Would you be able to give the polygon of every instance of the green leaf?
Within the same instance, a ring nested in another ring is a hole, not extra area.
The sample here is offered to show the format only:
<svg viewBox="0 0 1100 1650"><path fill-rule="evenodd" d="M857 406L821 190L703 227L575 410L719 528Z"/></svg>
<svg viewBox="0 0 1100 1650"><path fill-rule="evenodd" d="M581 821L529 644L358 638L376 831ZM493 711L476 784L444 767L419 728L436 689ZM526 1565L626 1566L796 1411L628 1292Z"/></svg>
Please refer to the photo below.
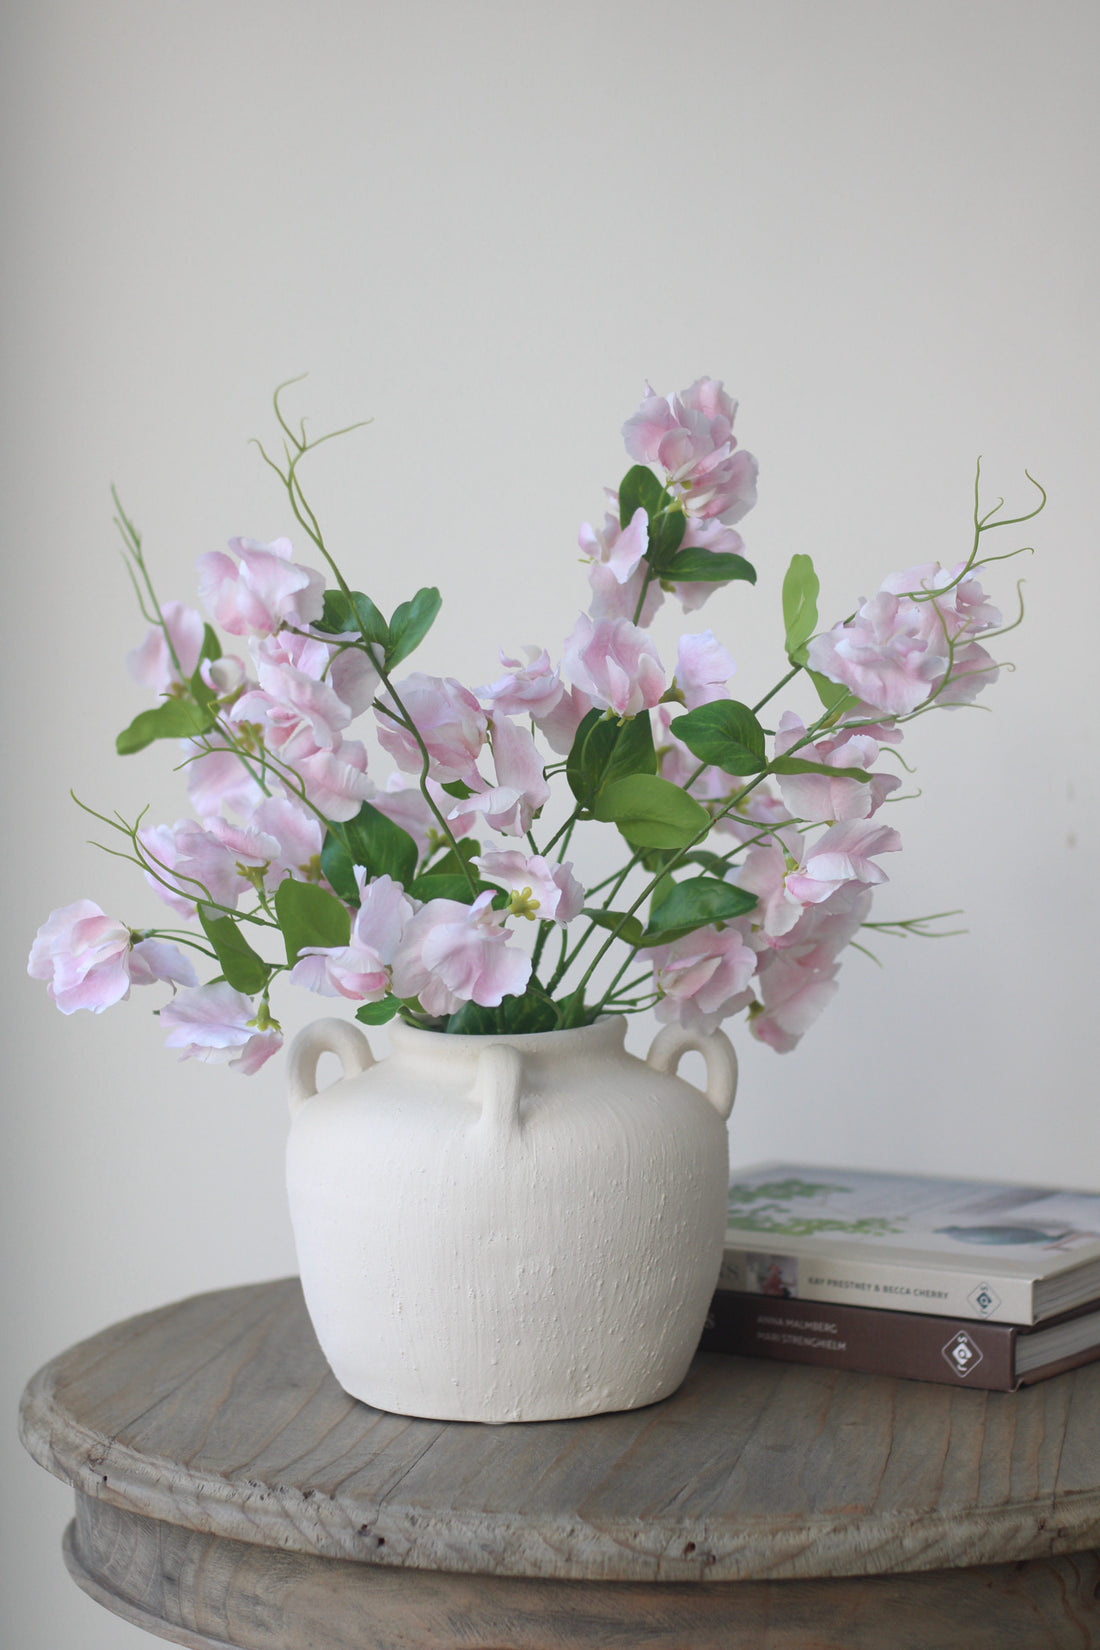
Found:
<svg viewBox="0 0 1100 1650"><path fill-rule="evenodd" d="M212 712L188 699L172 697L163 700L154 708L141 712L126 729L116 737L116 750L119 755L134 754L160 738L193 738L209 730L215 720Z"/></svg>
<svg viewBox="0 0 1100 1650"><path fill-rule="evenodd" d="M265 987L271 975L271 969L254 950L245 938L239 923L227 915L216 915L212 907L200 903L197 907L200 923L215 953L226 981L232 988L252 997Z"/></svg>
<svg viewBox="0 0 1100 1650"><path fill-rule="evenodd" d="M665 885L667 891L653 907L642 943L647 947L669 943L699 928L730 920L753 909L757 903L756 896L729 883L719 881L712 877L703 876Z"/></svg>
<svg viewBox="0 0 1100 1650"><path fill-rule="evenodd" d="M337 837L331 830L327 833L321 855L321 868L326 879L344 901L358 904L358 894L353 871L355 865L365 866L370 880L386 874L406 886L415 874L418 857L416 844L410 835L369 803L364 803L355 818L341 826L341 837Z"/></svg>
<svg viewBox="0 0 1100 1650"><path fill-rule="evenodd" d="M677 786L656 776L636 774L612 782L599 793L592 811L596 818L614 823L629 842L640 847L672 848L685 847L709 828L710 817L705 808Z"/></svg>
<svg viewBox="0 0 1100 1650"><path fill-rule="evenodd" d="M400 604L392 616L389 625L389 640L386 653L387 668L402 662L419 644L430 629L441 608L440 591L434 587L426 587L419 590L411 601Z"/></svg>
<svg viewBox="0 0 1100 1650"><path fill-rule="evenodd" d="M203 642L200 650L199 661L220 659L223 655L223 650L221 642L216 632L210 624L204 624Z"/></svg>
<svg viewBox="0 0 1100 1650"><path fill-rule="evenodd" d="M859 703L858 697L843 684L835 682L820 673L813 671L806 671L825 710L832 715L840 715Z"/></svg>
<svg viewBox="0 0 1100 1650"><path fill-rule="evenodd" d="M820 587L811 556L799 553L792 557L782 587L782 606L785 629L785 651L793 664L805 665L806 645L816 630L818 615L817 600Z"/></svg>
<svg viewBox="0 0 1100 1650"><path fill-rule="evenodd" d="M770 766L771 770L780 774L822 774L832 778L840 778L853 779L863 783L869 783L872 777L871 773L861 768L832 766L795 756L779 756L772 759Z"/></svg>
<svg viewBox="0 0 1100 1650"><path fill-rule="evenodd" d="M739 580L755 584L757 575L753 566L741 555L728 552L714 552L699 548L690 548L679 551L660 571L661 579L671 583L695 582L726 583Z"/></svg>
<svg viewBox="0 0 1100 1650"><path fill-rule="evenodd" d="M322 619L315 624L315 628L327 634L345 635L358 632L367 643L385 648L390 640L390 630L383 615L370 598L361 592L353 591L346 595L342 590L328 589L324 593Z"/></svg>
<svg viewBox="0 0 1100 1650"><path fill-rule="evenodd" d="M624 529L628 527L638 508L644 508L651 524L656 516L671 503L671 497L652 470L642 464L631 467L621 482L618 492L619 519Z"/></svg>
<svg viewBox="0 0 1100 1650"><path fill-rule="evenodd" d="M737 777L760 773L766 765L764 730L748 706L734 700L718 700L698 707L670 723L670 729L698 759Z"/></svg>
<svg viewBox="0 0 1100 1650"><path fill-rule="evenodd" d="M621 723L597 710L591 710L581 722L566 764L566 775L574 795L581 807L590 810L603 786L636 773L655 774L657 766L650 716L643 713Z"/></svg>
<svg viewBox="0 0 1100 1650"><path fill-rule="evenodd" d="M558 1022L558 1012L552 1000L536 982L532 981L522 994L505 997L499 1011L505 1031L514 1034L531 1033L556 1029Z"/></svg>
<svg viewBox="0 0 1100 1650"><path fill-rule="evenodd" d="M468 1001L448 1017L445 1028L448 1033L483 1035L499 1031L496 1010Z"/></svg>
<svg viewBox="0 0 1100 1650"><path fill-rule="evenodd" d="M637 946L642 943L643 931L641 921L635 916L618 913L610 910L585 908L581 914L602 929L619 930L619 935L629 946Z"/></svg>
<svg viewBox="0 0 1100 1650"><path fill-rule="evenodd" d="M355 1018L362 1023L369 1025L380 1025L392 1020L401 1008L401 1000L394 996L388 995L378 1002L361 1004L356 1010Z"/></svg>
<svg viewBox="0 0 1100 1650"><path fill-rule="evenodd" d="M443 783L441 788L449 795L459 800L464 800L474 794L470 787L460 780Z"/></svg>
<svg viewBox="0 0 1100 1650"><path fill-rule="evenodd" d="M433 870L415 878L407 885L406 891L412 898L425 903L433 899L447 899L470 905L478 893L489 885L476 880L476 889L472 889L467 878L460 873L439 873Z"/></svg>
<svg viewBox="0 0 1100 1650"><path fill-rule="evenodd" d="M338 947L348 945L350 937L350 918L345 904L317 885L287 877L279 884L274 897L274 908L284 940L288 964L294 965L302 949L308 947Z"/></svg>
<svg viewBox="0 0 1100 1650"><path fill-rule="evenodd" d="M481 844L473 837L464 837L457 844L457 851L451 847L439 858L433 861L423 874L433 876L458 874L463 875L462 867L481 855Z"/></svg>

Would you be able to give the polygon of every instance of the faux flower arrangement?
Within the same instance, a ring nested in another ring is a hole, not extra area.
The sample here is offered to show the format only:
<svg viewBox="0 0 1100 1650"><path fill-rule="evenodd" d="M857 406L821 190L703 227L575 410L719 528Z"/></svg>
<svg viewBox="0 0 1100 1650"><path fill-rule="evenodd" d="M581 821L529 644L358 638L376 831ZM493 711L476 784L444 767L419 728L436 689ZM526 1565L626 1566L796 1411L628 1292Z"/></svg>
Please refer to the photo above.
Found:
<svg viewBox="0 0 1100 1650"><path fill-rule="evenodd" d="M95 815L121 834L151 888L188 927L131 927L84 899L52 913L35 938L28 967L63 1012L101 1011L154 981L174 988L158 1016L180 1054L255 1073L282 1043L269 992L284 977L322 996L347 998L367 1025L394 1017L446 1033L530 1032L585 1025L603 1014L646 1010L705 1032L744 1010L752 1034L781 1052L792 1048L835 992L840 955L864 927L927 933L926 920L871 924L872 889L887 879L878 859L902 846L879 812L902 782L881 767L914 717L972 701L999 673L986 644L1009 629L977 580L990 530L1031 519L1044 505L1013 519L975 506L969 557L897 571L840 623L818 631L818 581L809 555L794 555L782 586L786 673L751 707L728 694L735 661L708 628L683 632L670 670L647 629L668 596L692 616L719 590L756 579L735 526L755 503L757 463L733 438L736 406L719 381L702 377L676 397L647 392L622 432L632 462L600 525L580 528L591 596L557 660L534 645L483 687L400 668L427 635L442 603L437 589L422 588L389 617L344 578L299 480L300 461L321 442L288 423L275 396L283 455L263 457L281 478L294 516L327 567L327 575L294 561L291 542L238 540L198 559L199 591L208 613L243 649L232 653L195 608L157 600L138 534L119 505L118 521L148 632L127 663L156 701L117 738L121 755L163 739L181 745L193 817L160 826ZM616 873L586 888L571 854L592 821L621 835L625 861ZM810 677L822 707L808 725L789 709L769 728L760 715L800 672ZM380 781L349 725L369 712L391 772ZM200 985L191 954L201 954L215 978Z"/></svg>

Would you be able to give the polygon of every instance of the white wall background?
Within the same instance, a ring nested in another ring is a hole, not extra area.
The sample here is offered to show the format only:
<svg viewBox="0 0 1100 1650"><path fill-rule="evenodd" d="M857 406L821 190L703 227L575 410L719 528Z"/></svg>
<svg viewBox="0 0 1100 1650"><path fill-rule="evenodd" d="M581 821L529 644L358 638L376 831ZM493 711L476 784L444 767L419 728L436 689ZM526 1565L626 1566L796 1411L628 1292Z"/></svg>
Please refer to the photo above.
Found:
<svg viewBox="0 0 1100 1650"><path fill-rule="evenodd" d="M924 796L891 814L906 840L876 914L904 916L964 905L969 934L940 944L882 942L882 970L853 954L836 1005L794 1055L781 1059L746 1039L733 1154L1100 1183L1096 1071L1097 664L1097 8L1064 0L829 0L512 3L45 0L8 12L5 58L4 417L6 889L4 1445L2 1640L27 1650L118 1650L150 1641L87 1602L63 1577L58 1545L70 1498L14 1444L14 1406L23 1380L62 1347L118 1318L188 1293L294 1269L281 1183L281 1070L252 1079L172 1060L141 996L104 1016L62 1019L23 972L30 939L49 909L85 895L136 924L161 911L130 868L95 851L68 788L101 809L177 818L184 793L158 752L116 761L112 737L145 703L121 662L142 632L112 539L109 481L143 528L163 596L192 600L194 557L237 533L271 538L293 524L248 438L271 435L268 393L281 378L311 372L291 403L319 428L373 415L373 428L316 457L312 492L344 563L385 607L436 581L446 606L418 665L477 683L492 675L498 644L559 643L587 597L574 534L626 467L617 432L648 376L662 392L717 375L741 398L740 437L761 459L761 504L743 525L760 586L734 589L707 609L755 698L778 674L778 582L793 550L817 558L830 622L895 567L966 554L974 458L983 453L989 495L1028 508L1027 464L1052 500L1029 534L1039 554L993 571L987 583L1011 609L1015 577L1026 577L1027 623L1001 646L1016 666L976 710L919 723L906 746ZM316 1007L283 999L290 1030Z"/></svg>

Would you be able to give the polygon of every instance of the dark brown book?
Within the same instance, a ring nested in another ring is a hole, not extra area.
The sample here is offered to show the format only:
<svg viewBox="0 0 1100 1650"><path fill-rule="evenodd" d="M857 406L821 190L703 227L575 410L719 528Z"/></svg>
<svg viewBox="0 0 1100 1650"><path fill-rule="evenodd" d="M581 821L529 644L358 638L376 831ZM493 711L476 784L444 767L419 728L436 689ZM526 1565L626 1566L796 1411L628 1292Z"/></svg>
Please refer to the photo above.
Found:
<svg viewBox="0 0 1100 1650"><path fill-rule="evenodd" d="M968 1320L726 1291L715 1294L700 1350L757 1357L1007 1392L1100 1357L1100 1301L1034 1327Z"/></svg>

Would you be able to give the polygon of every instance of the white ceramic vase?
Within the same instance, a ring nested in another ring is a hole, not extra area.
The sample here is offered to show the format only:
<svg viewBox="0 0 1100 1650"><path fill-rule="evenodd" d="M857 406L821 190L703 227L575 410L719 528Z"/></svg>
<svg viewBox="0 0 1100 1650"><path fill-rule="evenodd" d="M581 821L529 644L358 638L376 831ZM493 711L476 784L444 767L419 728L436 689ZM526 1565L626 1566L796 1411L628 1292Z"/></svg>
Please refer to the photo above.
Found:
<svg viewBox="0 0 1100 1650"><path fill-rule="evenodd" d="M322 1349L344 1390L380 1409L431 1418L491 1422L555 1419L636 1407L669 1395L684 1380L719 1274L729 1173L726 1126L738 1077L734 1049L720 1032L703 1038L670 1026L659 1032L644 1062L626 1052L622 1017L575 1030L511 1036L439 1034L392 1024L392 1056L376 1064L365 1035L344 1020L321 1020L300 1033L290 1049L289 1200L306 1302ZM674 1074L688 1049L701 1050L707 1066L707 1095ZM341 1058L343 1079L316 1093L317 1060L328 1050Z"/></svg>

